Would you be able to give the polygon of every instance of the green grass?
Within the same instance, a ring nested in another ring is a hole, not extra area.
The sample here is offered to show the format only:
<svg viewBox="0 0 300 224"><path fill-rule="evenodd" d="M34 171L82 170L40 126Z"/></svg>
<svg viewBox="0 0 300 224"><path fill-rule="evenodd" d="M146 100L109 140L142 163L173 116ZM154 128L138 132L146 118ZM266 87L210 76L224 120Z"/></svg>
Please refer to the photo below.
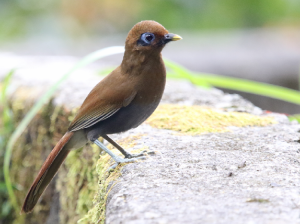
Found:
<svg viewBox="0 0 300 224"><path fill-rule="evenodd" d="M173 72L169 74L168 78L173 78L190 80L194 84L199 86L206 87L212 86L245 92L259 95L281 100L292 103L300 105L300 92L298 91L274 85L252 81L243 79L235 78L212 74L202 73L196 73L192 72L185 68L168 60L164 60L167 67L171 68Z"/></svg>
<svg viewBox="0 0 300 224"><path fill-rule="evenodd" d="M14 128L13 115L9 107L7 99L8 91L8 89L12 75L13 75L14 71L12 69L5 77L1 84L0 95L0 151L0 164L2 167L3 163L3 159L5 151L5 147L10 136ZM1 204L0 211L0 220L5 220L9 219L12 207L11 203L8 199L8 194L7 187L4 181L4 175L1 171L0 176L0 206Z"/></svg>
<svg viewBox="0 0 300 224"><path fill-rule="evenodd" d="M295 115L290 115L289 118L290 121L296 121L300 123L300 114L293 114Z"/></svg>
<svg viewBox="0 0 300 224"><path fill-rule="evenodd" d="M175 63L168 60L164 60L168 69L168 78L172 78L189 80L194 84L205 88L209 88L213 86L219 87L251 93L278 99L300 105L300 92L286 88L252 81L241 79L233 78L217 75L192 72L185 68ZM46 102L47 103L61 84L71 75L77 70L104 57L115 54L124 52L124 47L110 47L112 48L107 48L91 53L85 57L73 67L70 71L65 74L38 100L16 128L15 128L8 141L1 138L0 143L7 142L5 150L4 161L3 167L5 180L5 186L11 203L16 211L19 211L19 205L17 204L9 174L9 165L11 160L12 150L15 143L33 118ZM11 72L4 81L1 90L1 99L4 105L0 116L4 123L5 129L8 133L12 132L11 116L7 107L6 94L8 84L13 72ZM4 185L4 184L0 182L0 192ZM297 119L299 119L299 115L297 115ZM110 71L106 70L107 74ZM7 134L2 136L7 137Z"/></svg>

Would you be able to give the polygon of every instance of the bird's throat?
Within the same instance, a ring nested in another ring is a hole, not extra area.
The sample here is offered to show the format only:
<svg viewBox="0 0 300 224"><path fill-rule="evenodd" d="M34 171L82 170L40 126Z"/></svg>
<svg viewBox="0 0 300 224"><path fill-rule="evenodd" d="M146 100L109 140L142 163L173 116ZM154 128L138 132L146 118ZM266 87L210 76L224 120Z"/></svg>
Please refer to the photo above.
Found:
<svg viewBox="0 0 300 224"><path fill-rule="evenodd" d="M153 68L157 66L161 61L162 60L160 52L153 52L133 51L129 52L127 50L124 54L123 60L121 65L121 69L124 75L125 74L138 75L143 74L145 69L153 67Z"/></svg>

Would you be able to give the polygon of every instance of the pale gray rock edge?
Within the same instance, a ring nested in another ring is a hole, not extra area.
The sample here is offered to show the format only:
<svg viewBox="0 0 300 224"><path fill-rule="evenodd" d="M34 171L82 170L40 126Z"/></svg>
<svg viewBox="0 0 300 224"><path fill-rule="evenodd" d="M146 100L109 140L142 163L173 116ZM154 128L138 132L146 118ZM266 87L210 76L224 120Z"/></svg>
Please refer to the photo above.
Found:
<svg viewBox="0 0 300 224"><path fill-rule="evenodd" d="M113 224L124 223L129 224L212 223L234 224L239 223L273 223L277 224L286 223L300 223L300 182L299 178L300 158L300 124L289 122L284 115L272 114L279 123L268 127L250 127L240 128L232 127L229 133L214 133L197 136L183 136L171 131L155 129L146 124L122 134L112 136L115 140L124 138L131 135L145 134L137 143L133 150L146 147L157 152L155 156L150 156L147 160L137 163L128 164L122 169L122 174L109 193L107 201L106 224ZM261 110L237 95L230 95L218 90L204 90L192 87L187 83L169 82L163 99L163 103L198 104L231 110L244 111L256 114L264 114Z"/></svg>
<svg viewBox="0 0 300 224"><path fill-rule="evenodd" d="M299 223L300 208L299 153L299 125L281 124L268 127L238 128L232 128L230 133L208 134L197 136L179 136L167 130L156 130L144 124L138 128L118 137L122 138L129 135L141 133L147 134L138 141L135 149L147 146L152 150L156 150L157 154L145 161L126 165L122 171L122 175L109 193L107 204L106 223L228 223ZM262 199L266 202L249 202L250 199ZM238 167L246 161L246 167Z"/></svg>

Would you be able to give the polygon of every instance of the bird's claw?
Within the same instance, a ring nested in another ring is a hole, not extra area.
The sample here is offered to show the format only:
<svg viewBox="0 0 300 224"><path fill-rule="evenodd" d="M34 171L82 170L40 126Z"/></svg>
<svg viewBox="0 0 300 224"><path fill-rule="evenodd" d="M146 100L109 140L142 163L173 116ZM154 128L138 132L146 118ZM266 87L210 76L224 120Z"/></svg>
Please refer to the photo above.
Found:
<svg viewBox="0 0 300 224"><path fill-rule="evenodd" d="M125 158L123 159L119 157L118 156L117 160L114 160L118 163L125 163L138 161L139 159L143 159L143 160L147 158L145 156L141 156L137 158Z"/></svg>
<svg viewBox="0 0 300 224"><path fill-rule="evenodd" d="M138 158L143 156L147 154L149 155L153 155L156 153L153 151L149 151L145 150L139 153L133 154L129 153L124 157L129 159L134 158Z"/></svg>
<svg viewBox="0 0 300 224"><path fill-rule="evenodd" d="M141 156L137 158L125 158L123 159L119 157L115 158L114 159L116 163L108 168L108 172L109 171L116 168L118 165L118 164L122 163L135 162L139 160L144 160L148 157L144 156Z"/></svg>

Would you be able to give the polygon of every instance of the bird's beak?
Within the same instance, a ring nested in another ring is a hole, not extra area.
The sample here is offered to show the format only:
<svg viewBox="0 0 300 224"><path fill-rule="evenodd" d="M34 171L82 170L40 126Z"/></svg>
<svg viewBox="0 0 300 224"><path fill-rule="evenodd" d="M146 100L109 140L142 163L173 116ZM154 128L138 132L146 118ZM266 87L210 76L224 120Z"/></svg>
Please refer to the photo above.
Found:
<svg viewBox="0 0 300 224"><path fill-rule="evenodd" d="M176 34L169 33L164 36L165 42L173 41L177 41L182 39L182 37L180 37L180 36Z"/></svg>

